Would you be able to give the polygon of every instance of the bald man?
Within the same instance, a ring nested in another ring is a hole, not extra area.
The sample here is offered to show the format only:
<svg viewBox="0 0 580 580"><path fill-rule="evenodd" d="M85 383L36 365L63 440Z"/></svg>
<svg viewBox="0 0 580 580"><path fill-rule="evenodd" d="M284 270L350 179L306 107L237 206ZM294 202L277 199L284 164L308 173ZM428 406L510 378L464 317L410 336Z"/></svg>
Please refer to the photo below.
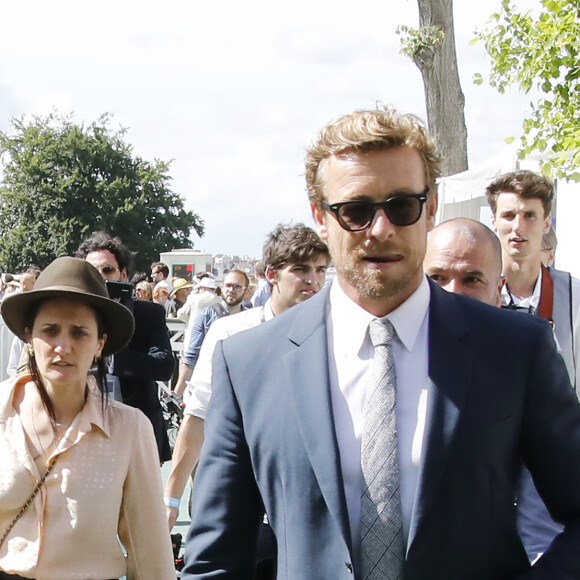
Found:
<svg viewBox="0 0 580 580"><path fill-rule="evenodd" d="M425 273L440 286L451 292L468 296L494 306L500 306L500 295L502 283L501 247L498 238L489 228L477 221L467 218L456 218L442 223L433 229L428 236L427 249L423 264Z"/></svg>
<svg viewBox="0 0 580 580"><path fill-rule="evenodd" d="M502 279L501 245L496 235L488 228L479 222L466 218L457 218L442 223L429 234L424 266L425 273L448 291L469 296L494 306L500 306ZM553 521L534 487L529 470L525 469L522 473L518 495L518 528L531 563L541 556L558 533L562 531L562 526Z"/></svg>

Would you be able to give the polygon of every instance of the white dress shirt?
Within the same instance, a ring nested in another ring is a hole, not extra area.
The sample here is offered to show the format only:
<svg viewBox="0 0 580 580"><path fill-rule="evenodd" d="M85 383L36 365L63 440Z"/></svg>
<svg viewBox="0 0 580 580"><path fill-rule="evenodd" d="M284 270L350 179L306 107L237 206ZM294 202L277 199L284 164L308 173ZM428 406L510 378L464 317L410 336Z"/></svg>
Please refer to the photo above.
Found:
<svg viewBox="0 0 580 580"><path fill-rule="evenodd" d="M212 365L213 355L218 342L240 332L257 326L263 322L270 320L274 317L271 307L271 302L269 298L263 306L249 309L236 314L216 319L209 328L202 344L197 362L194 368L191 380L186 383L188 387L188 394L185 400L184 414L193 415L205 420L208 407L212 392Z"/></svg>
<svg viewBox="0 0 580 580"><path fill-rule="evenodd" d="M360 530L360 500L362 481L360 457L363 410L367 386L370 381L370 369L374 351L368 335L369 324L375 317L354 303L341 288L336 278L330 292L330 307L327 320L328 330L329 373L332 403L353 544L358 551ZM425 276L418 289L401 305L387 316L398 334L393 344L397 381L397 426L399 441L399 458L401 478L401 496L404 537L408 537L419 473L427 406L427 395L430 382L428 375L428 337L430 289Z"/></svg>
<svg viewBox="0 0 580 580"><path fill-rule="evenodd" d="M501 293L501 302L502 306L507 306L511 303L522 309L530 309L531 306L535 311L538 308L541 296L542 271L541 269L533 290L532 295L520 299L516 296L511 294L507 283L502 286Z"/></svg>

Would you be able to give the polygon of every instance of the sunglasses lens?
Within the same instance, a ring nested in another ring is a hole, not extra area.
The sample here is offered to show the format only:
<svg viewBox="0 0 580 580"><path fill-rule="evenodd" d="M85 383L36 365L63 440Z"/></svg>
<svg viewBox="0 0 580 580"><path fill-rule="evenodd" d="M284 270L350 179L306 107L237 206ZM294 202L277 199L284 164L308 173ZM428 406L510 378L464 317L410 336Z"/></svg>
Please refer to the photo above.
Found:
<svg viewBox="0 0 580 580"><path fill-rule="evenodd" d="M350 203L340 208L339 215L341 222L346 229L353 230L363 229L369 225L373 218L375 210L372 204L364 202L358 203Z"/></svg>
<svg viewBox="0 0 580 580"><path fill-rule="evenodd" d="M421 214L422 204L417 198L406 196L397 196L389 199L385 207L386 214L389 220L393 225L400 226L406 226L415 223L419 218Z"/></svg>
<svg viewBox="0 0 580 580"><path fill-rule="evenodd" d="M117 269L112 266L104 266L102 269L102 270L104 274L112 274Z"/></svg>

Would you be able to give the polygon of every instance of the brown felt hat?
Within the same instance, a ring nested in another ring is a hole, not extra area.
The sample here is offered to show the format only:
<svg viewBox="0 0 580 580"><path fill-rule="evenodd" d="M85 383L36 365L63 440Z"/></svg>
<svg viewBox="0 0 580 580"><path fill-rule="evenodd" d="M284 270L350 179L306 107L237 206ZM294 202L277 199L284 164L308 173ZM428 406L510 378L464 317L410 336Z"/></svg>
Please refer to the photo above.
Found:
<svg viewBox="0 0 580 580"><path fill-rule="evenodd" d="M94 308L101 315L104 322L107 339L102 351L102 356L109 356L119 351L129 343L134 331L134 318L128 308L109 298L106 285L98 270L83 259L68 257L62 257L55 260L41 272L32 291L6 296L1 305L1 314L6 324L14 334L26 342L27 337L25 331L29 314L38 302L50 298L67 298L79 300Z"/></svg>

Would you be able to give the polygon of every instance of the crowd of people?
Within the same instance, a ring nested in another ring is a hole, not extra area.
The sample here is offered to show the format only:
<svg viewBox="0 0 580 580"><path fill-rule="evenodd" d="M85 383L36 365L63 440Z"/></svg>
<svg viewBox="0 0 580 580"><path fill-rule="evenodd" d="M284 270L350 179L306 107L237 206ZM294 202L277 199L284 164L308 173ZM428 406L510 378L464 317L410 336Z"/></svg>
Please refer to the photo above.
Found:
<svg viewBox="0 0 580 580"><path fill-rule="evenodd" d="M352 112L327 124L306 152L306 183L316 229L301 224L279 225L268 236L254 274L233 268L219 281L205 271L190 279L171 277L167 264L153 262L150 272L129 276L131 254L120 239L98 231L81 243L74 257L59 257L45 269L5 282L2 317L15 336L9 378L0 389L0 537L0 579L70 580L173 580L176 575L170 538L187 482L193 476L191 517L181 578L414 580L579 579L577 548L580 536L580 416L578 368L580 353L580 280L553 268L556 244L552 222L553 184L530 170L499 175L486 189L494 231L476 220L458 217L435 226L440 158L428 131L416 117L387 108ZM174 449L170 449L156 382L168 381L185 408ZM184 321L183 353L176 369L166 321L173 317ZM172 459L164 491L158 466ZM331 281L325 276L331 261L337 273Z"/></svg>

